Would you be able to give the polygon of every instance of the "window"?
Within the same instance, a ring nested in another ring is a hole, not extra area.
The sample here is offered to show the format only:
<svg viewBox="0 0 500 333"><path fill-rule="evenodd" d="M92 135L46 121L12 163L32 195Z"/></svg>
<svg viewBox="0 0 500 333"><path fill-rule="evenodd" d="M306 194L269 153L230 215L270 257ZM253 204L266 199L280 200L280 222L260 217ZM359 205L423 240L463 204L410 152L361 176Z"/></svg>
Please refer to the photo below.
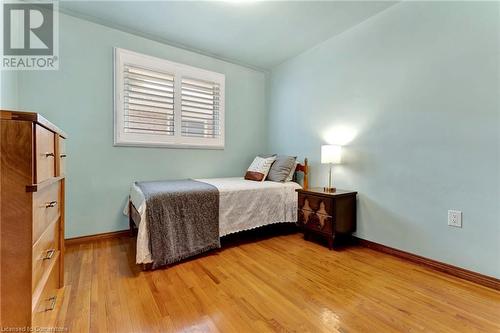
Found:
<svg viewBox="0 0 500 333"><path fill-rule="evenodd" d="M224 98L225 76L221 74L117 48L115 52L115 110L114 117L115 145L122 146L158 146L180 148L203 148L220 149L224 148Z"/></svg>

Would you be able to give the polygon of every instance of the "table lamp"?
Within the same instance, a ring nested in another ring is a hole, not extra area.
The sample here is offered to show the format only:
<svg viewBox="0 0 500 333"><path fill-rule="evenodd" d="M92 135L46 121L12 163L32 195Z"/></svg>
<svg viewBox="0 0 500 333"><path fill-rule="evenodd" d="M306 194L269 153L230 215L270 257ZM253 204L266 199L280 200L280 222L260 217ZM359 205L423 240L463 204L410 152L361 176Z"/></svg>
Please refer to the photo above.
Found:
<svg viewBox="0 0 500 333"><path fill-rule="evenodd" d="M328 187L324 187L324 192L335 192L336 188L332 186L332 168L333 164L341 164L341 159L342 147L338 145L321 145L321 164L330 164L329 173L329 180Z"/></svg>

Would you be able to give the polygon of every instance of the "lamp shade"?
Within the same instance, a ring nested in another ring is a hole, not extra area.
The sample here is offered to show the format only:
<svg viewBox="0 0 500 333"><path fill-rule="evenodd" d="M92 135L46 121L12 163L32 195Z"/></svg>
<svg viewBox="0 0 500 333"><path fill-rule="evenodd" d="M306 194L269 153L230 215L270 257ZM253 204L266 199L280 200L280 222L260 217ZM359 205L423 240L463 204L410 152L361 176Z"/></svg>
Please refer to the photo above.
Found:
<svg viewBox="0 0 500 333"><path fill-rule="evenodd" d="M322 145L321 148L321 163L324 164L340 164L341 162L342 147L338 145Z"/></svg>

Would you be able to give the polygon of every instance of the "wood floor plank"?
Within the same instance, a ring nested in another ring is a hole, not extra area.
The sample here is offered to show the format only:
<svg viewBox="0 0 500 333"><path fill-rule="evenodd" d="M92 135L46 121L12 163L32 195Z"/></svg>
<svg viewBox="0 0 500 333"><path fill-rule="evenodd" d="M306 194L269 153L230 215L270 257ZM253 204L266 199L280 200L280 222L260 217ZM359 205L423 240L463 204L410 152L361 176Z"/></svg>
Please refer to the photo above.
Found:
<svg viewBox="0 0 500 333"><path fill-rule="evenodd" d="M65 265L65 287L61 292L60 309L55 326L67 328L70 332L300 332L500 332L500 292L385 254L361 247L348 247L339 251L330 251L320 244L303 240L301 234L290 234L267 238L258 238L254 241L231 244L218 251L159 270L143 272L135 263L135 238L109 239L67 247Z"/></svg>

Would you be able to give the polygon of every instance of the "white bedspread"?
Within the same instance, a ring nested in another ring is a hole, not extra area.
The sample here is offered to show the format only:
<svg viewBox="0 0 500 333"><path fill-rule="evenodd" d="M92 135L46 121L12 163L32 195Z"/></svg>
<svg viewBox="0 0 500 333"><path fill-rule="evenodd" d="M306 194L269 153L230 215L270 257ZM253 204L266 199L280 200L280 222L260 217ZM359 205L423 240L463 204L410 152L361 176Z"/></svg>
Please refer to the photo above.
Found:
<svg viewBox="0 0 500 333"><path fill-rule="evenodd" d="M281 183L268 181L260 182L246 180L240 177L235 178L195 179L216 186L220 193L219 208L219 232L221 237L229 234L251 229L270 224L282 222L297 222L297 194L295 190L301 186L294 182ZM152 262L149 247L149 235L147 227L146 204L143 192L133 183L130 193L131 200L142 218L138 228L136 264L148 263ZM128 205L124 208L124 213L128 215Z"/></svg>

